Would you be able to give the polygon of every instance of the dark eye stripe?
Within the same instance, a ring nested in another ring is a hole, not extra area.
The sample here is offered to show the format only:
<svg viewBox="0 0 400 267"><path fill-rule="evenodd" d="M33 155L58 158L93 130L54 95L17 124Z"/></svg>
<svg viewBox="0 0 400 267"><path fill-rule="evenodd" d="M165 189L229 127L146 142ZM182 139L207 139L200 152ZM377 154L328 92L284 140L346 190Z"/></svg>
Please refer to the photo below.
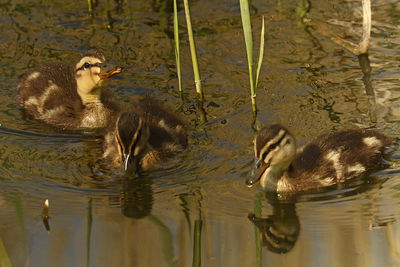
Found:
<svg viewBox="0 0 400 267"><path fill-rule="evenodd" d="M78 71L88 68L97 67L99 67L100 69L101 65L100 63L91 64L86 62L87 63L85 63L79 68L75 70Z"/></svg>
<svg viewBox="0 0 400 267"><path fill-rule="evenodd" d="M286 136L286 134L284 134L277 142L270 145L267 150L262 156L262 160L264 161L267 155L274 149L278 146L279 146L282 141Z"/></svg>

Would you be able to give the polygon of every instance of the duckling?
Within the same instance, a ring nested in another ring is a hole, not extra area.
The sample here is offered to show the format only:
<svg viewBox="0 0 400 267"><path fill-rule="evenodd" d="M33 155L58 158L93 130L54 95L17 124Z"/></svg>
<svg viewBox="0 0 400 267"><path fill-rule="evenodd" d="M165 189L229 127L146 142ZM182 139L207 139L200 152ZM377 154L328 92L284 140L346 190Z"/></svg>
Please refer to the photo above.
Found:
<svg viewBox="0 0 400 267"><path fill-rule="evenodd" d="M112 122L106 133L103 146L103 157L107 160L114 166L119 166L123 165L125 171L129 173L138 173L156 168L165 161L183 150L187 145L187 134L183 123L176 115L171 112L158 101L149 97L146 97L135 104L127 111L121 112Z"/></svg>
<svg viewBox="0 0 400 267"><path fill-rule="evenodd" d="M90 51L81 57L79 61L73 66L62 63L49 63L30 70L21 76L20 83L18 87L18 95L21 105L27 113L38 119L50 124L69 129L84 128L101 128L106 126L111 116L111 113L118 110L117 105L111 101L113 95L109 91L99 89L103 80L121 72L121 68L117 68L109 73L101 73L101 65L105 64L105 59L104 55L97 51Z"/></svg>
<svg viewBox="0 0 400 267"><path fill-rule="evenodd" d="M289 131L284 127L278 124L262 127L254 140L255 164L246 181L247 186L251 186L260 181L261 186L267 191L273 191L279 193L293 193L320 188L337 184L356 177L382 169L386 167L383 156L386 148L395 144L396 139L372 130L345 130L322 135L313 140L296 151L296 141Z"/></svg>

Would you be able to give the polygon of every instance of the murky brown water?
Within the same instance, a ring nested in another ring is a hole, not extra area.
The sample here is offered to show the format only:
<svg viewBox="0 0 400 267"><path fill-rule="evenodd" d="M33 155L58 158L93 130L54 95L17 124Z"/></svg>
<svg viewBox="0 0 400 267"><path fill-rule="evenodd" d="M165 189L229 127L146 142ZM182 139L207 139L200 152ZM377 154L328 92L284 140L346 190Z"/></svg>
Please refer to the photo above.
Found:
<svg viewBox="0 0 400 267"><path fill-rule="evenodd" d="M382 171L363 184L324 193L301 196L295 205L272 205L257 187L249 189L243 184L252 160L252 118L248 88L247 64L238 1L212 1L200 0L190 2L206 101L204 105L207 121L203 124L202 113L197 109L183 9L180 13L183 84L185 89L182 116L187 119L190 130L190 148L171 163L166 169L152 172L139 180L125 181L119 171L109 171L101 162L101 137L64 132L37 121L23 119L17 103L16 90L19 75L39 62L50 60L66 61L91 47L100 48L111 62L124 67L124 72L107 83L121 100L128 102L139 95L149 94L177 108L181 105L175 71L175 57L171 39L170 1L130 1L126 4L111 3L111 10L107 14L105 1L100 1L91 20L88 16L87 2L41 1L4 1L0 3L0 124L10 129L0 128L0 265L5 267L9 260L13 266L189 266L200 261L202 266L400 266L400 180L398 156L394 155L392 170ZM318 31L305 26L299 19L307 4L300 1L258 1L253 1L253 25L258 43L261 15L267 17L265 57L257 98L259 110L257 123L281 122L289 127L302 142L323 132L350 127L374 127L392 135L400 135L399 31L400 7L397 1L385 0L373 4L373 26L369 59L372 67L371 79L375 97L368 96L362 79L363 75L357 58L322 34L327 29L354 41L358 40L361 19L359 2L313 2L306 20L320 27ZM252 211L266 220L256 219L255 224L264 229L273 224L287 234L286 254L275 254L247 217ZM46 231L41 218L44 199L50 200L50 234Z"/></svg>

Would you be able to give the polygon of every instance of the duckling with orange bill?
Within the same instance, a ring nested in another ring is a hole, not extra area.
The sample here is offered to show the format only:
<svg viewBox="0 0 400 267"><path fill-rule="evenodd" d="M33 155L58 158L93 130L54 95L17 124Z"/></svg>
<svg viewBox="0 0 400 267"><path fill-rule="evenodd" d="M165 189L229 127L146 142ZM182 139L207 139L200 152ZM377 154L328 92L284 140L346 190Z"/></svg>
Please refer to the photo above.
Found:
<svg viewBox="0 0 400 267"><path fill-rule="evenodd" d="M105 62L105 56L97 50L93 50L83 55L74 65L70 65L63 63L49 63L41 65L29 71L22 75L18 89L18 95L21 105L26 112L34 118L65 129L94 128L102 128L106 126L113 113L118 112L119 108L113 101L113 96L111 92L101 87L102 81L119 73L123 70L119 67L105 73L101 73L101 69Z"/></svg>

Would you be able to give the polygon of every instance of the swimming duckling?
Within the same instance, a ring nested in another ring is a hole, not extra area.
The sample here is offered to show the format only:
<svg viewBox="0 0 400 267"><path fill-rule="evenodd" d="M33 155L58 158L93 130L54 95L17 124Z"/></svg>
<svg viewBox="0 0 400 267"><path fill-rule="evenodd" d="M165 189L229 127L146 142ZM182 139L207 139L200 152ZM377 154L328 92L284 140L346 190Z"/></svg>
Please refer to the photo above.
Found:
<svg viewBox="0 0 400 267"><path fill-rule="evenodd" d="M112 112L118 109L116 105L111 101L112 95L109 91L99 89L102 81L120 72L122 68L118 68L108 73L101 73L101 67L105 62L105 58L99 51L90 51L82 56L76 64L72 66L62 63L51 63L39 66L27 72L21 76L21 80L18 88L18 96L20 101L20 105L24 108L26 112L35 118L60 127L72 129L79 128L100 128L106 126L110 118Z"/></svg>
<svg viewBox="0 0 400 267"><path fill-rule="evenodd" d="M394 144L396 140L384 134L371 130L347 130L321 135L296 151L296 141L287 129L278 124L262 127L254 140L255 163L253 168L245 183L250 187L258 181L265 190L269 191L294 193L333 185L386 167L383 158L385 148Z"/></svg>
<svg viewBox="0 0 400 267"><path fill-rule="evenodd" d="M159 102L149 97L146 97L133 106L129 111L121 112L110 125L105 136L103 147L104 152L103 157L110 162L114 166L124 166L124 170L130 173L138 173L156 168L168 159L172 157L184 149L187 145L187 134L183 122L174 114L168 110Z"/></svg>

